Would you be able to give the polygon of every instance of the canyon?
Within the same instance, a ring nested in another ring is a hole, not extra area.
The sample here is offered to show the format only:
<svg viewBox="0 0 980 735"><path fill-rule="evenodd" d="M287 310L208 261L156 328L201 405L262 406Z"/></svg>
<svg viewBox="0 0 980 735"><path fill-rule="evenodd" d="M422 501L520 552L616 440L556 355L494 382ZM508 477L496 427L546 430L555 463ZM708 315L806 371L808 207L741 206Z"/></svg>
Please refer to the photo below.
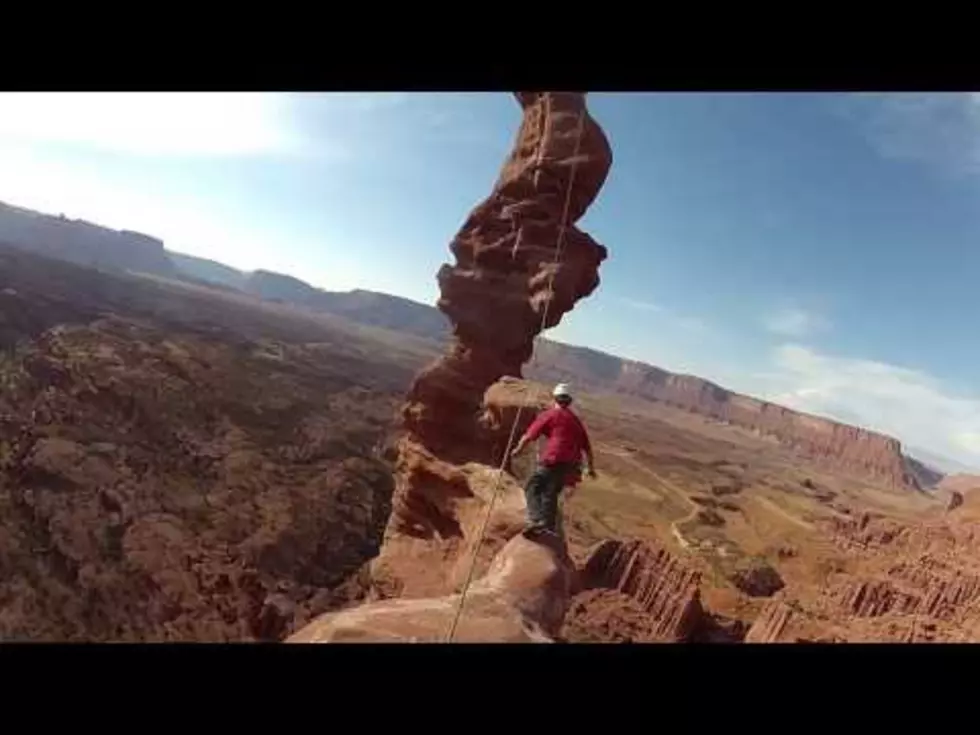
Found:
<svg viewBox="0 0 980 735"><path fill-rule="evenodd" d="M36 253L92 267L120 271L134 271L173 276L179 271L166 254L162 240L141 233L115 230L81 220L71 220L61 216L54 216L0 202L0 242Z"/></svg>
<svg viewBox="0 0 980 735"><path fill-rule="evenodd" d="M575 224L596 199L612 164L612 149L581 93L516 93L523 121L489 196L474 207L449 246L454 260L439 269L437 308L373 292L329 293L284 274L239 272L219 263L167 252L158 239L4 206L0 216L0 634L3 640L373 642L808 642L973 640L980 632L980 580L975 564L976 477L945 475L906 455L894 438L730 392L704 380L539 337L597 289L607 249ZM559 380L577 385L576 410L591 428L599 472L563 495L561 532L554 537L524 536L523 485L534 458L506 459L512 428L519 433L549 401L547 384Z"/></svg>
<svg viewBox="0 0 980 735"><path fill-rule="evenodd" d="M905 454L899 440L870 430L811 415L731 391L699 377L673 373L658 367L542 338L525 370L530 379L545 382L570 382L585 391L657 402L772 437L808 459L843 466L870 479L913 490L934 487L944 475ZM392 295L368 291L330 292L317 289L295 277L263 271L245 273L211 260L165 251L163 243L149 236L115 231L88 224L0 204L0 241L30 251L79 263L180 280L338 317L360 324L414 336L435 355L452 341L449 321L437 308Z"/></svg>
<svg viewBox="0 0 980 735"><path fill-rule="evenodd" d="M472 550L447 525L433 530L441 552L417 560L406 590L384 580L381 550L394 513L399 408L416 374L437 358L432 341L228 290L172 279L104 272L0 246L0 516L0 636L5 640L285 640L326 616L413 599L444 606L431 614L442 637ZM802 455L792 447L667 404L584 392L576 403L593 436L600 478L583 482L563 503L569 589L564 622L552 635L529 632L509 605L489 629L520 639L579 642L720 641L754 640L845 639L848 629L889 641L888 627L860 626L865 603L847 603L846 585L882 582L913 595L899 570L890 575L886 560L936 558L919 603L877 603L891 615L938 613L944 636L967 635L929 595L969 601L968 587L942 587L970 574L959 558L972 542L962 529L976 514L972 478L947 480L963 501L953 509L943 489L922 494ZM466 604L458 635L480 638L480 606L516 580L491 567L522 523L520 484L532 467L527 457L515 462L473 575L490 589ZM486 389L477 423L482 439L470 446L498 458L519 405L526 405L522 426L548 401L547 385L506 375ZM497 477L482 465L445 465L446 479L474 493L460 524L472 530ZM907 548L894 540L880 548L838 524L866 513L870 530L888 523L924 539ZM335 617L323 635L351 627Z"/></svg>
<svg viewBox="0 0 980 735"><path fill-rule="evenodd" d="M673 373L658 367L593 350L541 338L525 373L531 378L543 382L569 382L592 393L617 395L659 402L771 436L812 459L846 464L853 470L904 488L919 489L936 485L943 474L904 454L898 439L822 417L813 416L726 389L700 377ZM436 308L398 297L362 290L346 293L326 292L301 283L292 292L278 291L277 298L344 317L363 324L402 331L444 346L450 338L449 323ZM177 262L187 275L209 280L210 272L186 255ZM249 274L240 273L239 288L256 293L255 287L249 286Z"/></svg>

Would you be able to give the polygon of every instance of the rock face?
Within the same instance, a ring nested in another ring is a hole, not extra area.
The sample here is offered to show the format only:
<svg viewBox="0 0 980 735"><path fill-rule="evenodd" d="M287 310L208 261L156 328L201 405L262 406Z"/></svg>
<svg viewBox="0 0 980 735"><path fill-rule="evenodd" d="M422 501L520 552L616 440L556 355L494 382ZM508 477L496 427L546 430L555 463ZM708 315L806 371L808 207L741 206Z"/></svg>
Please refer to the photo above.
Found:
<svg viewBox="0 0 980 735"><path fill-rule="evenodd" d="M906 455L905 459L908 469L915 477L918 483L921 488L933 488L941 482L946 476L944 473L910 456Z"/></svg>
<svg viewBox="0 0 980 735"><path fill-rule="evenodd" d="M162 241L144 234L127 231L118 231L79 220L73 220L47 215L0 203L0 241L41 255L95 267L134 271L172 276L176 274L176 269L166 255Z"/></svg>
<svg viewBox="0 0 980 735"><path fill-rule="evenodd" d="M443 593L455 583L448 577L415 584L419 566L451 568L446 562L471 541L484 504L458 468L467 461L496 466L501 462L501 431L509 431L483 404L487 389L504 376L521 377L522 365L531 358L535 339L542 329L555 326L577 301L589 295L598 285L598 268L607 250L574 226L598 194L611 165L611 151L603 132L587 111L582 93L517 93L524 117L514 146L489 197L472 211L450 246L456 263L443 266L437 275L441 294L438 305L453 324L453 338L446 355L416 376L402 413L404 432L397 446L395 499L383 549L373 568L380 587L408 597ZM491 548L501 546L503 538L491 536Z"/></svg>
<svg viewBox="0 0 980 735"><path fill-rule="evenodd" d="M389 513L393 484L387 466L372 454L396 406L394 396L369 394L358 382L370 378L370 363L338 364L336 350L289 344L271 345L209 332L202 335L114 318L80 326L53 328L0 358L0 639L6 641L219 641L280 639L290 628L343 603L336 588L376 554ZM28 293L24 283L16 281L18 293Z"/></svg>
<svg viewBox="0 0 980 735"><path fill-rule="evenodd" d="M954 490L949 493L946 508L947 511L952 511L959 507L963 504L964 500L963 494Z"/></svg>
<svg viewBox="0 0 980 735"><path fill-rule="evenodd" d="M519 535L511 539L496 557L486 575L470 586L462 612L457 618L460 602L458 594L422 599L381 600L352 609L322 616L285 641L289 643L356 642L445 642L451 633L453 642L551 643L562 625L574 581L574 569L562 545L530 541ZM454 631L453 620L459 621Z"/></svg>
<svg viewBox="0 0 980 735"><path fill-rule="evenodd" d="M259 269L247 275L242 286L243 290L269 300L275 300L302 305L314 303L320 291L296 277L267 271Z"/></svg>
<svg viewBox="0 0 980 735"><path fill-rule="evenodd" d="M856 568L853 572L833 574L819 589L782 589L767 603L745 637L747 642L836 641L901 642L973 640L980 631L980 567L977 563L980 537L972 526L930 522L908 527L890 519L865 516L836 525L837 545L854 555L851 562Z"/></svg>
<svg viewBox="0 0 980 735"><path fill-rule="evenodd" d="M793 612L792 608L781 600L773 599L765 605L747 632L745 639L745 643L790 642L782 638L790 618Z"/></svg>
<svg viewBox="0 0 980 735"><path fill-rule="evenodd" d="M662 547L648 542L607 540L600 543L590 551L581 576L582 593L576 596L566 627L566 635L579 640L581 631L587 629L600 640L643 642L677 642L690 640L704 620L699 588L700 575L683 564Z"/></svg>

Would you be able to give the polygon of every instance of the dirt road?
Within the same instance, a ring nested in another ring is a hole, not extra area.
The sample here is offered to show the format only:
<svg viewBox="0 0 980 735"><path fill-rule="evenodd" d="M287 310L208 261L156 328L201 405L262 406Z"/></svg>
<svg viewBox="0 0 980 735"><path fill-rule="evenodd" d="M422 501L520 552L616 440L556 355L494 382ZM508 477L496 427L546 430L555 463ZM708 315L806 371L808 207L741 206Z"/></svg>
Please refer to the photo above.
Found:
<svg viewBox="0 0 980 735"><path fill-rule="evenodd" d="M689 506L689 512L682 518L672 521L671 526L671 533L684 549L689 549L692 545L683 535L679 528L679 525L693 520L696 516L700 509L699 505L690 499L689 495L674 484L634 458L631 453L620 448L607 445L602 445L601 450L620 458L653 478L661 487L665 488L683 503Z"/></svg>
<svg viewBox="0 0 980 735"><path fill-rule="evenodd" d="M760 496L754 496L754 500L776 514L788 521L800 527L811 531L816 528L812 524L793 515L766 497Z"/></svg>

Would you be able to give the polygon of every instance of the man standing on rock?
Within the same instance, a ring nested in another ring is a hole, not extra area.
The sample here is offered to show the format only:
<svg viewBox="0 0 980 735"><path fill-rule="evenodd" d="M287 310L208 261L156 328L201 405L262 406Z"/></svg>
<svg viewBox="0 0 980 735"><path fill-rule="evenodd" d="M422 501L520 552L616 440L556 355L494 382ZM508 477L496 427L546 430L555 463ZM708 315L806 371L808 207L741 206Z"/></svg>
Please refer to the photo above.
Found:
<svg viewBox="0 0 980 735"><path fill-rule="evenodd" d="M570 408L572 397L566 384L560 383L553 390L555 405L539 414L512 451L511 458L516 457L523 451L528 443L536 440L543 435L548 438L545 448L539 459L537 469L529 479L525 487L528 522L525 534L530 536L539 531L557 533L558 499L562 490L578 472L583 453L587 456L589 477L595 478L594 459L588 434L583 423Z"/></svg>

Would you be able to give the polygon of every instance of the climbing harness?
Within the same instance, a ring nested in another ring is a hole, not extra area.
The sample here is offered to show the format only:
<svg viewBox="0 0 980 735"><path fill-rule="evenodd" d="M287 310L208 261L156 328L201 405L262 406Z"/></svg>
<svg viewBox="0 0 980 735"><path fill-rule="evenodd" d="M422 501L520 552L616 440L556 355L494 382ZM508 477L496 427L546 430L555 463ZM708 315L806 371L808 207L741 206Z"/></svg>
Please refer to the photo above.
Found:
<svg viewBox="0 0 980 735"><path fill-rule="evenodd" d="M478 556L499 490L505 467L510 455L518 424L523 411L530 403L530 392L523 403L521 403L515 416L494 485L473 551L466 578L462 588L460 598L445 642L452 642L463 610L468 590L471 584ZM575 177L579 164L579 154L584 129L585 109L584 105L579 115L574 154L561 217L559 221L559 234L548 282L548 296L542 316L540 327L535 339L544 331L553 295L553 286L564 247L567 223ZM545 135L549 134L552 97L548 95L545 101L544 127ZM546 138L542 143L540 153L537 161L534 181L537 192L542 161L547 143ZM512 256L515 257L523 228L519 229Z"/></svg>

